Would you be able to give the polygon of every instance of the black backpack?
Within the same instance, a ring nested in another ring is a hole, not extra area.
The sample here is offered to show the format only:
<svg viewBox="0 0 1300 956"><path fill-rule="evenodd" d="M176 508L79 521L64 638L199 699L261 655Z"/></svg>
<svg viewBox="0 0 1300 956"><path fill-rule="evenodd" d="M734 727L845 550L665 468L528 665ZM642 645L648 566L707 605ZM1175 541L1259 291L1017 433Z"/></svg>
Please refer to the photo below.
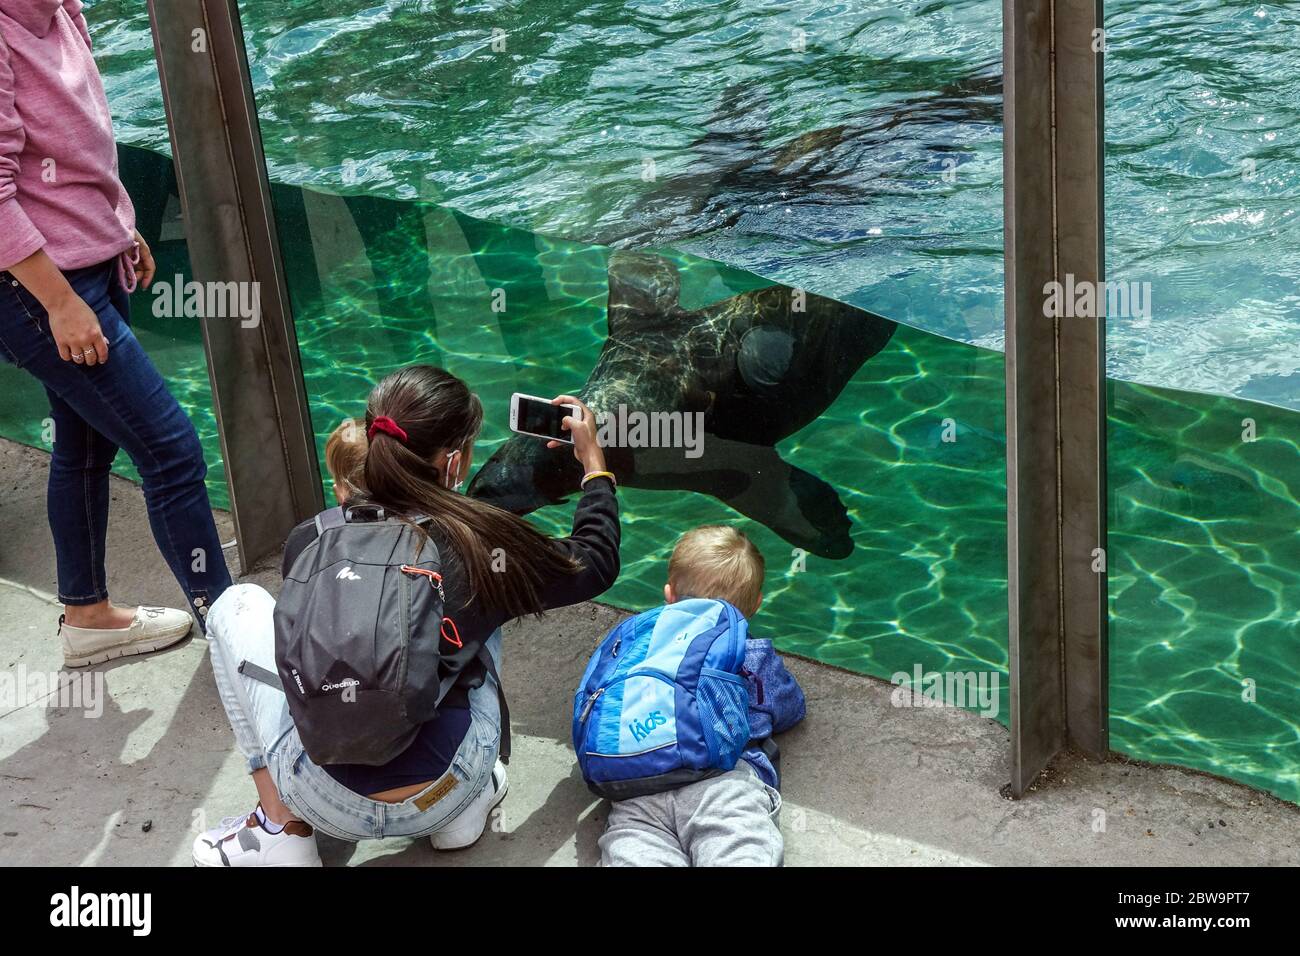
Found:
<svg viewBox="0 0 1300 956"><path fill-rule="evenodd" d="M331 509L316 517L317 537L294 559L275 606L274 617L278 682L286 692L290 713L307 754L314 763L383 765L411 745L421 725L436 717L438 707L461 675L441 667L444 651L460 650L463 640L446 614L438 548L410 523L390 517L375 505ZM502 696L502 760L508 760L508 713ZM501 688L491 657L481 643L476 653ZM240 670L259 680L274 675L251 673L247 661Z"/></svg>

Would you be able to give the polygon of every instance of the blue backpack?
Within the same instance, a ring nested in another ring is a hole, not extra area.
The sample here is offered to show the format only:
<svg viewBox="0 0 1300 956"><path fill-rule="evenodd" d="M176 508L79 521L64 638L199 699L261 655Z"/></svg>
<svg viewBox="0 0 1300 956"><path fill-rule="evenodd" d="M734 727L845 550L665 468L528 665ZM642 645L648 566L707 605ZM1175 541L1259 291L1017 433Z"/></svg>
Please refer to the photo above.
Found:
<svg viewBox="0 0 1300 956"><path fill-rule="evenodd" d="M747 620L726 601L688 599L648 611L620 623L605 638L589 662L574 700L572 737L581 772L589 788L599 796L617 800L665 791L733 769L750 738L748 683L741 675L746 650Z"/></svg>

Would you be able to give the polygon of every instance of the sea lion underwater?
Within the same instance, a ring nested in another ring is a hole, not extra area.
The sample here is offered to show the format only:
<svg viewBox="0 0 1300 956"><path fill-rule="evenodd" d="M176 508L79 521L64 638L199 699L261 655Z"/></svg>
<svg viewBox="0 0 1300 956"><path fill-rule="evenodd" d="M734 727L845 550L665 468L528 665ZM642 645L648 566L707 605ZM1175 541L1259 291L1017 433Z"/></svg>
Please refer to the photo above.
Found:
<svg viewBox="0 0 1300 956"><path fill-rule="evenodd" d="M913 169L929 169L935 183L948 162L957 165L971 157L966 142L995 137L1003 116L1001 62L989 62L954 81L922 93L885 98L876 106L844 115L836 125L805 132L773 146L770 94L762 84L736 84L725 90L705 126L705 133L682 151L693 157L684 169L658 182L612 221L582 238L614 248L663 247L715 231L737 228L745 215L756 210L806 204L810 209L852 208L895 192L900 156L914 162ZM922 88L933 81L928 67L918 75L897 77L898 82Z"/></svg>
<svg viewBox="0 0 1300 956"><path fill-rule="evenodd" d="M680 278L672 262L650 253L617 251L609 259L608 338L579 396L606 424L600 437L636 432L627 425L635 416L678 412L682 435L689 437L691 423L703 424L700 448L606 446L607 462L625 487L708 493L810 553L829 558L846 558L853 550L848 514L836 490L819 478L782 460L773 445L810 424L830 406L861 365L886 345L897 327L892 321L835 300L779 285L746 292L692 312L679 304ZM516 435L497 450L476 475L467 493L522 515L563 500L576 491L582 470L568 448L548 449L541 439Z"/></svg>

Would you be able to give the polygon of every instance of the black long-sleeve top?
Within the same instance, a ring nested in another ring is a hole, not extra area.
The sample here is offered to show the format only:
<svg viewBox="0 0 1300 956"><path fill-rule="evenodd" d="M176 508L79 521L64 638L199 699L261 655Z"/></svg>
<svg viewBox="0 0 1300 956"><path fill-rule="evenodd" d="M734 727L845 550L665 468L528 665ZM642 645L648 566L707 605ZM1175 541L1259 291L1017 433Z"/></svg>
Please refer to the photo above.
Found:
<svg viewBox="0 0 1300 956"><path fill-rule="evenodd" d="M469 576L458 553L434 532L432 537L441 557L446 614L455 622L464 646L444 658L446 665L463 676L438 708L438 717L424 725L409 748L384 766L330 765L325 768L330 775L356 793L366 795L438 778L447 770L469 726L468 692L482 685L486 671L476 655L481 644L511 618L502 610L487 605L482 597L470 602ZM618 504L613 483L602 476L588 481L575 511L571 536L554 540L554 545L579 563L579 570L571 574L562 573L545 582L541 590L545 609L559 608L593 599L612 586L620 570ZM316 537L314 519L299 524L288 536L282 562L282 576L286 576L296 558Z"/></svg>

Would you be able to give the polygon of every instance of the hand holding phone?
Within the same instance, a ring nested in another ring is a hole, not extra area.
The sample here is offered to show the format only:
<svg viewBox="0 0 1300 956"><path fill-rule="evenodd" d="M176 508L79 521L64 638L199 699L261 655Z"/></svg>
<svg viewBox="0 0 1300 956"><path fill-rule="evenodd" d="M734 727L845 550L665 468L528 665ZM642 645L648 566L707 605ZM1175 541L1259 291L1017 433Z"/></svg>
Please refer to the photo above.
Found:
<svg viewBox="0 0 1300 956"><path fill-rule="evenodd" d="M595 416L580 399L570 395L562 395L550 400L516 393L512 396L510 428L516 432L546 439L548 448L556 448L563 444L573 445L575 457L583 466L586 473L606 470L603 451L598 443Z"/></svg>
<svg viewBox="0 0 1300 956"><path fill-rule="evenodd" d="M553 404L560 406L576 407L581 417L568 416L563 419L562 426L571 435L575 458L582 464L586 474L593 472L607 470L604 453L597 436L597 424L594 414L580 399L566 394L553 399ZM547 447L558 447L559 441L549 441Z"/></svg>
<svg viewBox="0 0 1300 956"><path fill-rule="evenodd" d="M572 440L563 425L566 416L580 416L581 412L577 404L570 404L566 407L560 406L559 402L514 392L511 399L510 428L517 433L571 444Z"/></svg>

